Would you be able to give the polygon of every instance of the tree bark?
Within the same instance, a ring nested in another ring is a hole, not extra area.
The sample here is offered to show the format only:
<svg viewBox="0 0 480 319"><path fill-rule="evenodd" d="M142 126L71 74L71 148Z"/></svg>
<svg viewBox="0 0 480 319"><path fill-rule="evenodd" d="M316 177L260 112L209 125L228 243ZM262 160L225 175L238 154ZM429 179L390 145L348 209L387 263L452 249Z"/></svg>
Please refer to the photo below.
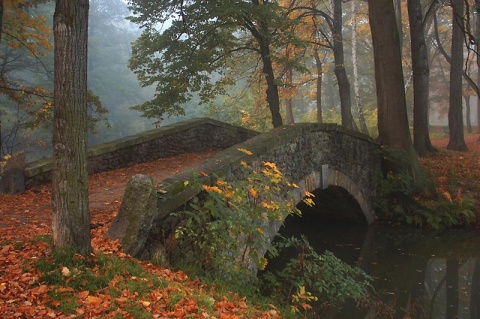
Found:
<svg viewBox="0 0 480 319"><path fill-rule="evenodd" d="M333 28L333 48L335 64L335 68L334 71L337 79L339 90L340 102L341 110L342 126L349 129L353 129L353 119L351 111L351 99L350 84L346 73L344 57L344 52L342 30L342 0L334 0L333 3L334 7Z"/></svg>
<svg viewBox="0 0 480 319"><path fill-rule="evenodd" d="M478 44L480 40L480 17L479 19L478 14L477 12L476 19L476 29L475 34L477 41L477 47L476 45L477 53L477 60L476 58L477 66L477 83L480 83L480 50L479 52L480 47ZM477 133L480 134L480 96L478 93L477 96ZM480 9L480 0L475 0L476 7ZM478 140L479 142L480 140L480 135Z"/></svg>
<svg viewBox="0 0 480 319"><path fill-rule="evenodd" d="M2 39L3 27L3 18L4 4L4 0L0 0L0 43ZM0 116L0 161L2 160L4 155L3 152L3 147L2 128L2 122L1 113Z"/></svg>
<svg viewBox="0 0 480 319"><path fill-rule="evenodd" d="M472 133L471 116L471 105L470 107L471 96L467 94L468 95L464 95L464 97L466 108L466 114L465 119L466 117L466 123L467 131L468 133Z"/></svg>
<svg viewBox="0 0 480 319"><path fill-rule="evenodd" d="M361 131L365 134L369 135L369 132L366 123L364 114L363 107L360 95L359 79L358 70L357 47L357 23L356 4L356 0L352 0L351 8L352 12L352 55L353 75L354 93L355 99L355 103L357 110Z"/></svg>
<svg viewBox="0 0 480 319"><path fill-rule="evenodd" d="M293 98L290 93L285 101L286 113L286 120L287 124L293 124L295 123L294 119L293 110ZM293 68L289 66L286 72L286 79L287 85L293 86Z"/></svg>
<svg viewBox="0 0 480 319"><path fill-rule="evenodd" d="M260 43L260 51L261 57L263 64L263 71L266 81L267 85L266 94L266 98L272 117L272 124L274 128L278 127L283 125L283 121L280 112L280 101L279 96L278 87L275 81L273 66L271 58L269 45L266 43Z"/></svg>
<svg viewBox="0 0 480 319"><path fill-rule="evenodd" d="M314 59L315 57L317 75L316 82L316 104L317 116L317 120L318 124L323 122L322 101L322 92L323 70L323 64L318 52L318 48L316 46L314 49Z"/></svg>
<svg viewBox="0 0 480 319"><path fill-rule="evenodd" d="M420 0L407 0L408 8L411 42L411 53L412 59L413 81L414 97L413 137L414 147L418 154L423 155L429 152L436 151L431 143L428 130L429 124L428 116L429 112L429 67L428 54L425 39L425 33L422 22L423 18L422 9Z"/></svg>
<svg viewBox="0 0 480 319"><path fill-rule="evenodd" d="M452 38L451 53L450 76L450 93L449 104L448 121L450 136L450 138L446 149L460 151L467 151L468 149L465 143L464 137L462 98L462 81L463 59L463 52L464 30L463 26L464 4L463 0L452 0L451 4L453 9L452 20Z"/></svg>
<svg viewBox="0 0 480 319"><path fill-rule="evenodd" d="M54 80L53 158L52 196L53 216L53 245L55 249L61 249L68 248L81 254L91 253L90 220L88 193L88 180L86 148L87 144L87 62L88 20L89 0L57 0L55 9L53 26L55 43L54 56L55 61Z"/></svg>
<svg viewBox="0 0 480 319"><path fill-rule="evenodd" d="M374 50L375 77L377 94L379 139L382 144L401 150L407 150L412 144L409 130L404 89L404 84L400 46L395 16L395 12L392 0L368 0L369 8L370 25Z"/></svg>

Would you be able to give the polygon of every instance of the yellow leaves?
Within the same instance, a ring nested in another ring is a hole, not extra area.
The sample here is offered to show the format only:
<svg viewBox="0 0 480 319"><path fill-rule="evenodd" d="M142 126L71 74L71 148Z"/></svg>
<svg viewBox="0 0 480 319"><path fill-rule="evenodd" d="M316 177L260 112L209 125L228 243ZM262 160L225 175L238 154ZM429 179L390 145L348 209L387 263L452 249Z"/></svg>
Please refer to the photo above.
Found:
<svg viewBox="0 0 480 319"><path fill-rule="evenodd" d="M248 191L250 196L254 198L256 198L258 194L256 190L252 187L253 188L248 189L250 190Z"/></svg>
<svg viewBox="0 0 480 319"><path fill-rule="evenodd" d="M53 45L48 38L51 35L52 31L50 26L46 24L47 19L43 16L32 14L31 9L34 5L22 0L4 0L4 11L3 26L5 34L10 35L4 38L10 48L17 49L22 48L26 48L30 55L39 56L45 56L44 50L50 51L53 49Z"/></svg>
<svg viewBox="0 0 480 319"><path fill-rule="evenodd" d="M222 194L222 190L218 187L216 186L202 185L202 189L208 192L214 192L212 193Z"/></svg>
<svg viewBox="0 0 480 319"><path fill-rule="evenodd" d="M63 267L61 271L63 276L66 277L68 277L69 276L71 272L70 271L67 267Z"/></svg>
<svg viewBox="0 0 480 319"><path fill-rule="evenodd" d="M237 150L243 153L248 155L252 155L253 153L250 151L244 148L238 148Z"/></svg>
<svg viewBox="0 0 480 319"><path fill-rule="evenodd" d="M275 211L279 209L280 207L280 205L274 201L272 200L265 200L261 203L262 207L263 207L268 210Z"/></svg>

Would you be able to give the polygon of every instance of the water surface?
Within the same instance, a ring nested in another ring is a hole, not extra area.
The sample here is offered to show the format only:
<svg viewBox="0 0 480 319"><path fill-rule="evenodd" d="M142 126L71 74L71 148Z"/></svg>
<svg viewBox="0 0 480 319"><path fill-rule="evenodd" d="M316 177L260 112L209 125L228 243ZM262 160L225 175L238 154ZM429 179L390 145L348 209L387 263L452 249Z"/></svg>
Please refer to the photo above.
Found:
<svg viewBox="0 0 480 319"><path fill-rule="evenodd" d="M368 226L320 221L310 218L289 217L281 231L282 235L288 236L304 234L318 253L329 250L342 260L352 265L357 265L374 278L374 286L377 294L385 306L392 311L392 318L403 318L438 319L445 318L480 319L480 232L476 230L465 230L431 231L405 227L381 225ZM390 317L378 315L379 309L358 309L352 305L339 308L333 318L373 318ZM282 260L273 262L273 267L278 267ZM283 256L283 262L291 257Z"/></svg>

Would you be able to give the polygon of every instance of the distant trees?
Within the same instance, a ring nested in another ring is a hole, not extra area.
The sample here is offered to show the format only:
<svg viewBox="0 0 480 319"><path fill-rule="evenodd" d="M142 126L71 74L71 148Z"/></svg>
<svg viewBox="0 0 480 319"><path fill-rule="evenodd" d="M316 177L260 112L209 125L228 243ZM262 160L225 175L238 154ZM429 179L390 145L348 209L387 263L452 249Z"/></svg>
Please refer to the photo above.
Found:
<svg viewBox="0 0 480 319"><path fill-rule="evenodd" d="M72 249L79 254L87 254L92 251L90 239L90 217L88 195L87 148L87 66L88 22L89 0L56 0L53 29L55 41L54 106L53 141L53 159L52 197L53 211L52 226L53 232L52 241L55 249Z"/></svg>
<svg viewBox="0 0 480 319"><path fill-rule="evenodd" d="M52 47L49 37L51 29L46 23L46 18L34 12L37 6L46 2L46 0L26 1L13 0L0 3L1 30L0 37L1 41L0 60L0 161L2 156L13 151L19 143L18 138L19 133L25 128L38 126L44 118L49 116L51 109L51 94L48 87L38 84L37 78L50 76L41 59Z"/></svg>

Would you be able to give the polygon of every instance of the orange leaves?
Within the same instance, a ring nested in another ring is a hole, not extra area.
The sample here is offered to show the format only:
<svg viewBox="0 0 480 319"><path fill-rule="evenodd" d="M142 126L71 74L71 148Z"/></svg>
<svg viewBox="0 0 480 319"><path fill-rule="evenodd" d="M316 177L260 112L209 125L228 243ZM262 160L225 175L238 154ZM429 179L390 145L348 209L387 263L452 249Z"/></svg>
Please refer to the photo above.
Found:
<svg viewBox="0 0 480 319"><path fill-rule="evenodd" d="M468 135L464 138L470 151L462 153L451 151L443 151L428 157L421 157L420 160L425 169L429 174L434 182L438 193L449 201L461 201L462 195L467 195L479 201L480 188L477 182L480 178L480 161L478 160L480 153L480 143L477 143L478 135ZM446 148L448 142L448 138L432 140L432 144L436 147L440 149ZM480 213L480 211L477 211L477 217Z"/></svg>
<svg viewBox="0 0 480 319"><path fill-rule="evenodd" d="M49 245L42 241L29 241L37 236L43 236L50 233L51 223L50 185L41 186L20 195L0 195L0 226L2 230L0 242L0 267L2 274L0 281L0 318L69 318L73 317L86 318L98 317L113 318L135 318L128 310L133 309L148 312L155 318L280 318L275 309L263 312L247 306L246 301L237 297L221 298L217 302L209 293L205 292L205 285L198 280L190 280L185 273L158 267L146 261L136 261L122 251L119 242L105 238L105 233L119 208L124 185L131 174L140 172L149 174L160 180L186 167L190 167L215 152L196 154L186 154L173 158L159 160L146 165L140 164L133 167L90 176L90 198L92 221L97 227L91 230L93 251L109 256L114 256L121 260L134 260L147 272L167 284L157 288L149 279L138 276L135 280L131 275L122 273L113 277L103 288L96 291L76 290L66 285L81 272L74 266L58 266L57 272L65 283L53 286L41 281L41 275L35 266L38 260L47 258L51 253ZM128 287L128 283L140 283L140 287L148 287L149 291L143 294ZM71 313L65 313L61 311L64 301L75 305ZM90 269L95 276L104 275L97 264ZM59 295L61 298L53 299L51 295ZM92 262L97 262L96 256L92 256ZM180 300L175 299L173 295L180 295Z"/></svg>

